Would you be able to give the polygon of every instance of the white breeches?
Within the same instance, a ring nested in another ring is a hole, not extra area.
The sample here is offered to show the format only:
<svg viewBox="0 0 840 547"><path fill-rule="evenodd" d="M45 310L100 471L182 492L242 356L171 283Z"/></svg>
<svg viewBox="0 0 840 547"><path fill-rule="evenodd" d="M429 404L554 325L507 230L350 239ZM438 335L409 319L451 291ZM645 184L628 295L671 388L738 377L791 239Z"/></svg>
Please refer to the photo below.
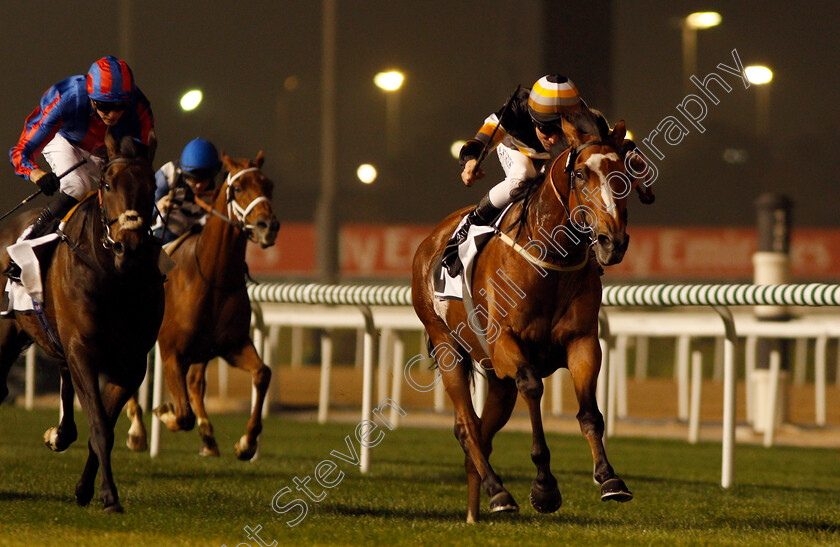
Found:
<svg viewBox="0 0 840 547"><path fill-rule="evenodd" d="M100 177L103 160L74 145L60 134L56 134L54 138L43 148L42 154L56 175L60 175L84 158L87 162L62 178L60 182L60 190L80 201L88 193L96 188Z"/></svg>
<svg viewBox="0 0 840 547"><path fill-rule="evenodd" d="M508 205L511 201L511 193L524 181L535 177L537 173L534 165L531 159L516 149L506 138L496 148L500 163L506 175L505 179L493 187L489 192L489 199L494 207L501 209Z"/></svg>

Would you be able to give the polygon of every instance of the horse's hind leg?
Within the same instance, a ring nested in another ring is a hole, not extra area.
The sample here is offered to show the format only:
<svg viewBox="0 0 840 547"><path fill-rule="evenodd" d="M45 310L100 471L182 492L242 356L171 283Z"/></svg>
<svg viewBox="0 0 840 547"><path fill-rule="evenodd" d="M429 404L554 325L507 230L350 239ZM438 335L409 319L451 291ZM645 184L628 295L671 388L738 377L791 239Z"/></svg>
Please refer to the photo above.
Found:
<svg viewBox="0 0 840 547"><path fill-rule="evenodd" d="M488 384L488 396L482 414L480 422L480 432L482 453L488 461L492 451L492 441L495 435L508 421L516 402L517 393L514 381L510 378L499 379L491 369L486 372ZM471 458L467 455L465 459L468 487L468 501L467 522L475 522L479 515L481 478ZM514 511L518 509L515 503L505 507L497 506L495 510L507 510Z"/></svg>
<svg viewBox="0 0 840 547"><path fill-rule="evenodd" d="M483 451L481 439L480 421L474 410L470 393L470 379L472 367L469 357L448 333L444 324L443 329L446 334L429 333L434 355L438 363L446 390L455 408L455 436L480 478L482 487L490 498L490 512L519 510L517 504L489 463ZM474 522L478 517L477 501L478 497L476 486L468 486L469 490L467 522ZM468 485L475 484L475 474L467 463ZM452 349L458 347L460 353L453 353Z"/></svg>
<svg viewBox="0 0 840 547"><path fill-rule="evenodd" d="M75 394L69 369L66 362L62 362L59 366L60 376L60 421L58 426L49 428L44 434L44 442L47 447L56 452L63 452L76 440L78 435L74 419L74 402Z"/></svg>
<svg viewBox="0 0 840 547"><path fill-rule="evenodd" d="M8 395L7 378L10 369L20 355L23 349L31 340L28 335L19 328L13 319L0 319L0 403L2 403Z"/></svg>
<svg viewBox="0 0 840 547"><path fill-rule="evenodd" d="M257 449L258 437L262 429L262 410L271 377L271 371L260 359L250 338L241 349L228 355L225 359L234 366L251 373L253 386L256 392L246 435L242 436L235 446L235 452L238 459L245 461L250 460L254 455Z"/></svg>
<svg viewBox="0 0 840 547"><path fill-rule="evenodd" d="M197 418L198 431L202 442L202 446L199 455L219 457L220 453L216 442L212 425L208 418L205 407L204 400L206 392L206 372L207 362L192 364L188 370L187 377L187 385L191 403Z"/></svg>
<svg viewBox="0 0 840 547"><path fill-rule="evenodd" d="M125 406L127 416L131 423L126 441L126 446L134 452L145 452L148 448L147 432L143 420L143 410L138 401L136 393L130 397Z"/></svg>
<svg viewBox="0 0 840 547"><path fill-rule="evenodd" d="M518 369L515 376L516 387L527 403L532 429L532 443L531 458L537 468L537 475L532 484L530 499L532 505L539 513L550 513L555 511L562 505L562 499L557 482L550 469L550 453L546 443L542 421L540 403L544 390L543 380L537 376L532 366L527 365Z"/></svg>
<svg viewBox="0 0 840 547"><path fill-rule="evenodd" d="M594 461L594 479L601 487L601 497L603 501L612 500L622 502L631 500L633 496L622 480L615 473L608 461L603 443L604 425L603 417L598 408L596 398L596 387L601 358L601 352L597 337L593 335L580 338L569 343L567 348L568 364L579 405L579 412L577 416L582 434L589 441Z"/></svg>

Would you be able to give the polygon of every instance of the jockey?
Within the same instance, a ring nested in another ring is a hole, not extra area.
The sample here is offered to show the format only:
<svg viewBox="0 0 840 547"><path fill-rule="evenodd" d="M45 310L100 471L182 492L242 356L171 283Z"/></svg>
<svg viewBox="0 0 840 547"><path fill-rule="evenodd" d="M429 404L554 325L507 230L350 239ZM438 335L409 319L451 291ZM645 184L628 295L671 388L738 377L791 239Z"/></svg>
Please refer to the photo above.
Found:
<svg viewBox="0 0 840 547"><path fill-rule="evenodd" d="M56 223L98 183L104 159L92 154L102 152L106 130L110 130L118 142L126 135L147 145L154 121L149 101L135 84L132 72L126 62L109 55L93 63L86 75L71 76L50 87L41 98L40 103L25 121L25 126L18 142L8 153L16 174L35 183L47 197L59 192L39 215L26 239L32 239L42 236L54 229ZM41 152L53 172L43 171L34 161ZM65 176L59 181L57 174L64 172L84 158L88 162Z"/></svg>
<svg viewBox="0 0 840 547"><path fill-rule="evenodd" d="M206 211L196 203L195 196L205 200L210 199L215 188L216 178L222 167L217 149L211 142L197 137L184 147L179 161L166 163L156 174L156 186L155 199L159 214L153 227L154 235L160 238L166 243L172 241L196 225L203 225L206 219Z"/></svg>
<svg viewBox="0 0 840 547"><path fill-rule="evenodd" d="M443 255L443 264L453 278L460 272L461 266L456 248L465 239L471 225L488 225L512 200L512 195L523 181L534 178L553 159L570 146L561 127L561 120L565 119L584 133L605 137L609 127L599 112L589 109L571 80L561 75L546 75L538 80L531 89L521 88L511 97L505 107L488 117L475 137L464 144L459 155L463 181L468 187L486 174L478 165L478 159L486 147L486 154L495 149L506 176L504 180L494 186L480 201L477 207L468 215L464 224L449 241Z"/></svg>

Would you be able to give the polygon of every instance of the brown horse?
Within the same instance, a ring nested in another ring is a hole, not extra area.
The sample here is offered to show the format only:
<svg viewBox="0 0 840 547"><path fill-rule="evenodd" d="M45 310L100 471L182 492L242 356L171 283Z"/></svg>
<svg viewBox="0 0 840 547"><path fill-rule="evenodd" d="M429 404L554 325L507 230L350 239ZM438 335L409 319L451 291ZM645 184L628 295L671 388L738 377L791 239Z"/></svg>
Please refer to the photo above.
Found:
<svg viewBox="0 0 840 547"><path fill-rule="evenodd" d="M538 470L531 491L531 503L538 512L554 512L561 504L561 495L549 465L550 457L544 436L540 407L544 379L560 367L569 368L580 407L578 418L583 435L589 442L595 463L594 478L601 486L602 500L628 501L633 496L608 462L602 440L605 425L596 403L596 386L601 360L598 331L601 286L598 263L608 265L620 262L628 245L626 200L631 188L639 183L627 177L622 162L626 146L623 120L604 140L580 133L564 120L563 130L572 146L555 160L544 178L533 181L524 198L513 205L500 226L502 237L493 237L474 262L472 281L474 308L471 313L458 300L437 300L434 294L434 267L455 227L468 209L460 210L446 218L419 247L413 261L413 305L429 336L429 345L455 409L455 435L464 450L468 487L467 522L474 522L479 516L480 487L490 496L490 511L518 511L518 506L489 463L493 436L509 420L519 392L527 403L533 434L531 457ZM480 420L473 409L470 391L473 360L485 366L489 392Z"/></svg>
<svg viewBox="0 0 840 547"><path fill-rule="evenodd" d="M100 494L106 512L122 511L112 474L110 455L114 440L113 428L126 401L142 382L146 368L146 355L154 343L163 315L164 298L163 279L157 266L161 247L150 238L150 223L154 202L155 179L152 164L156 141L152 135L149 150L142 150L128 137L119 146L109 133L105 140L109 161L103 166L97 199L84 200L65 226L66 244L59 243L50 265L42 269L44 284L44 315L58 341L52 341L34 313L16 313L14 319L0 319L0 395L6 396L6 379L10 367L24 347L33 341L59 360L63 384L73 383L90 426L89 454L86 465L76 488L77 503L85 506L92 499L97 471L102 470ZM52 433L52 448L62 451L77 438L71 412ZM14 241L36 215L31 212L16 218L13 224L0 231L0 248L4 249ZM72 412L72 389L62 389L62 395ZM0 265L4 267L10 262L5 249L0 256ZM99 374L105 376L104 387L100 389Z"/></svg>
<svg viewBox="0 0 840 547"><path fill-rule="evenodd" d="M280 226L271 208L273 184L261 171L264 159L261 151L254 160L235 159L223 154L223 162L230 174L214 196L213 209L200 233L191 235L171 254L177 265L170 273L166 288L166 309L158 340L168 386L174 401L154 410L171 431L192 430L198 417L198 428L202 443L201 454L219 456L219 450L204 407L206 362L215 357L222 357L231 365L251 373L253 385L257 393L246 433L235 445L236 456L242 460L251 460L257 448L258 437L262 429L261 412L272 373L258 356L249 333L251 310L245 284L247 268L245 260L246 246L250 238L265 248L274 244ZM142 449L146 446L145 433L136 399L129 402L128 412L132 422L131 449Z"/></svg>

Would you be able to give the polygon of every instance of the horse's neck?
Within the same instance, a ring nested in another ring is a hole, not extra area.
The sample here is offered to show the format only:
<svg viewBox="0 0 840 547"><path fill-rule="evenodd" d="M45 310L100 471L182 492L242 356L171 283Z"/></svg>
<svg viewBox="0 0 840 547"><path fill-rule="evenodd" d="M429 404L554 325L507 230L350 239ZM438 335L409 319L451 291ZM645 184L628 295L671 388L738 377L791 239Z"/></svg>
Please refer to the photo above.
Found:
<svg viewBox="0 0 840 547"><path fill-rule="evenodd" d="M550 257L555 258L563 257L564 261L578 260L586 246L586 242L572 224L568 210L569 204L568 196L561 198L556 195L553 184L558 183L563 185L562 181L552 182L550 174L547 174L544 181L536 191L531 195L525 222L526 228L526 235L529 239L519 244L526 245L531 241L535 240L543 244L548 251Z"/></svg>
<svg viewBox="0 0 840 547"><path fill-rule="evenodd" d="M234 226L213 213L209 213L198 244L197 254L202 265L212 266L205 275L210 274L219 278L234 277L241 280L245 270L245 259L247 239L242 229ZM227 203L223 187L214 202L213 210L227 218Z"/></svg>

